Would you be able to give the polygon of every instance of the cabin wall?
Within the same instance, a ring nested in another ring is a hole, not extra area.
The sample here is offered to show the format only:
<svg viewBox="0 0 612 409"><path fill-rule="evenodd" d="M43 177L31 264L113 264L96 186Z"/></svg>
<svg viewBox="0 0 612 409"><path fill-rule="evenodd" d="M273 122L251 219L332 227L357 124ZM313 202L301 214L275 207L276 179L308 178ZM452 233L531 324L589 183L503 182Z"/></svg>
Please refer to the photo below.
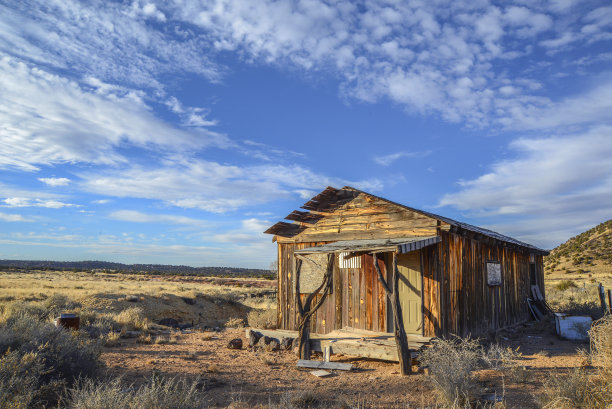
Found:
<svg viewBox="0 0 612 409"><path fill-rule="evenodd" d="M370 255L362 255L360 268L339 268L338 258L334 261L333 291L313 317L311 331L319 333L327 333L345 327L384 332L388 331L387 324L387 298L383 288L380 283ZM295 296L294 271L294 251L300 249L326 244L326 242L312 242L308 243L278 243L278 250L279 266L277 299L278 305L278 328L293 330L297 329L298 314ZM385 279L387 270L385 260L379 260L379 265Z"/></svg>
<svg viewBox="0 0 612 409"><path fill-rule="evenodd" d="M441 231L442 241L436 245L427 247L422 250L424 336L446 336L452 334L463 336L470 335L480 335L491 329L498 329L530 318L526 299L529 297L530 283L529 269L530 257L529 253L502 246L500 242L493 240L483 241L454 233ZM502 270L502 286L489 286L487 282L486 261L500 261ZM538 282L543 290L543 256L536 255L531 258L535 262Z"/></svg>
<svg viewBox="0 0 612 409"><path fill-rule="evenodd" d="M536 276L540 289L544 294L543 256L503 246L499 241L474 238L451 232L439 231L442 242L421 249L421 268L423 275L423 336L469 335L478 336L490 330L507 326L530 318L526 300L530 293L529 263L533 262L536 266ZM360 268L340 268L337 259L334 264L333 292L313 317L311 331L319 333L327 333L345 327L385 332L392 330L388 314L389 308L385 292L378 280L370 255L362 255ZM294 251L328 243L329 242L278 243L278 328L296 330L298 313L294 292ZM487 285L486 261L500 261L502 269L502 285L491 287ZM386 279L389 260L381 260L379 265Z"/></svg>

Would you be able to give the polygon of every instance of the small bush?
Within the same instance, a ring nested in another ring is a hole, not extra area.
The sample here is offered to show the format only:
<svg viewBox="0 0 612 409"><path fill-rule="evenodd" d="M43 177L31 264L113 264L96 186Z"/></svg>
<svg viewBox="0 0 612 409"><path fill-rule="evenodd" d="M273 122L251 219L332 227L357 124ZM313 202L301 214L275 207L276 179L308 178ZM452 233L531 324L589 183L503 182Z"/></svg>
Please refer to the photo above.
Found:
<svg viewBox="0 0 612 409"><path fill-rule="evenodd" d="M80 307L80 304L70 299L66 296L61 294L54 294L48 298L43 302L43 306L47 311L48 316L54 317L65 311L73 310L76 308Z"/></svg>
<svg viewBox="0 0 612 409"><path fill-rule="evenodd" d="M429 368L430 378L434 382L435 391L441 402L446 405L467 405L473 401L478 391L478 385L473 377L472 372L480 368L482 356L481 348L475 340L456 338L451 340L436 340L432 346L421 353L421 364Z"/></svg>
<svg viewBox="0 0 612 409"><path fill-rule="evenodd" d="M575 281L567 280L563 280L556 284L555 288L560 291L564 291L570 288L577 288L577 285L573 282Z"/></svg>
<svg viewBox="0 0 612 409"><path fill-rule="evenodd" d="M277 313L276 309L269 309L267 310L253 310L248 313L247 317L247 321L249 326L254 328L267 329L272 329L276 328L277 322Z"/></svg>
<svg viewBox="0 0 612 409"><path fill-rule="evenodd" d="M231 318L226 321L225 326L227 328L240 328L245 326L245 322L243 318L233 317L235 318Z"/></svg>
<svg viewBox="0 0 612 409"><path fill-rule="evenodd" d="M26 313L9 316L0 326L0 368L2 368L2 390L14 391L6 394L2 393L2 400L9 401L15 396L19 396L25 390L32 399L26 407L54 406L59 398L59 394L64 387L71 385L78 377L96 377L100 366L98 346L83 333L57 328L49 322L44 322ZM15 385L25 388L15 391ZM15 382L12 387L10 382Z"/></svg>
<svg viewBox="0 0 612 409"><path fill-rule="evenodd" d="M121 333L112 331L103 336L105 346L110 347L116 346L119 344L120 338L120 334Z"/></svg>
<svg viewBox="0 0 612 409"><path fill-rule="evenodd" d="M21 354L15 351L11 352L10 351L0 358L0 408L13 408L18 409L30 407L32 402L35 398L37 388L38 380L42 373L43 369L43 365L40 359L33 353Z"/></svg>
<svg viewBox="0 0 612 409"><path fill-rule="evenodd" d="M132 330L147 330L149 327L149 320L145 317L143 309L140 307L131 307L122 311L114 316L114 320L120 325L125 326Z"/></svg>
<svg viewBox="0 0 612 409"><path fill-rule="evenodd" d="M66 409L112 409L117 408L140 409L197 409L205 407L205 396L199 385L199 380L192 381L176 378L162 378L152 377L147 383L136 389L123 384L119 378L112 381L97 383L91 380L86 380L81 382L69 391L66 403Z"/></svg>

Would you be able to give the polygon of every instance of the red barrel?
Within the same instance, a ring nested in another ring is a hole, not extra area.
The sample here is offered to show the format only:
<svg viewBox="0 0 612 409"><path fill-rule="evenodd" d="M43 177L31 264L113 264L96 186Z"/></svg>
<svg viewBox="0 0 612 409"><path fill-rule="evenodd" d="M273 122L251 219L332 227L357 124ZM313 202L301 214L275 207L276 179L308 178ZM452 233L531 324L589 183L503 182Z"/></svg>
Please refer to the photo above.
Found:
<svg viewBox="0 0 612 409"><path fill-rule="evenodd" d="M73 329L78 330L80 325L80 317L74 314L62 313L60 316L56 318L55 323L56 327L61 327Z"/></svg>

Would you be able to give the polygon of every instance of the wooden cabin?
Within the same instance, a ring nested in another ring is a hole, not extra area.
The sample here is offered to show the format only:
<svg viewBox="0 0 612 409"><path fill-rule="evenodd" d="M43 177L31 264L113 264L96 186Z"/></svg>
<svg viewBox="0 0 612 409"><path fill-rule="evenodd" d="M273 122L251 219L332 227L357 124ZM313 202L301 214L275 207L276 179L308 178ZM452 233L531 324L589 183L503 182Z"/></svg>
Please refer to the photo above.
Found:
<svg viewBox="0 0 612 409"><path fill-rule="evenodd" d="M301 257L300 293L313 292L322 282L327 254L334 253L333 281L327 298L312 320L311 331L322 334L345 328L393 333L393 319L390 315L390 305L373 264L373 253L377 254L381 271L388 282L392 276L391 261L393 253L397 253L400 301L406 333L425 336L478 335L530 319L528 299L535 284L544 293L543 258L549 252L498 233L396 203L350 187L339 189L328 187L301 207L306 211L294 211L264 233L272 234L278 246L278 329L295 330L297 313L294 282L296 259Z"/></svg>

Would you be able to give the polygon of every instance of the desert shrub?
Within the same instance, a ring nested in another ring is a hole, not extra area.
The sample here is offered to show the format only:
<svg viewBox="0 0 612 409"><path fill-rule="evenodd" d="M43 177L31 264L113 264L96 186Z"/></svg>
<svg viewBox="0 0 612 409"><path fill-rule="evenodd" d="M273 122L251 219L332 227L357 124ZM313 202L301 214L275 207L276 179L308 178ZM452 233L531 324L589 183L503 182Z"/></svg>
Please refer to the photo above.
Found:
<svg viewBox="0 0 612 409"><path fill-rule="evenodd" d="M245 319L237 317L233 317L233 318L228 319L225 324L226 329L227 328L239 328L244 327L245 323Z"/></svg>
<svg viewBox="0 0 612 409"><path fill-rule="evenodd" d="M57 328L52 324L41 320L34 316L22 312L8 317L0 325L0 366L4 372L3 382L9 382L10 374L27 389L31 388L29 395L33 398L27 407L53 406L59 397L60 391L80 377L92 377L97 375L100 366L98 346L83 333ZM28 371L22 372L15 372L17 362Z"/></svg>
<svg viewBox="0 0 612 409"><path fill-rule="evenodd" d="M586 367L577 368L563 374L552 374L544 383L544 392L542 396L542 400L545 408L555 409L576 408L591 409L608 407L612 406L612 316L607 315L594 323L589 331L591 339L591 351L586 361L596 365L594 371Z"/></svg>
<svg viewBox="0 0 612 409"><path fill-rule="evenodd" d="M555 288L560 291L564 291L570 288L577 288L577 286L573 281L569 280L563 280L556 284Z"/></svg>
<svg viewBox="0 0 612 409"><path fill-rule="evenodd" d="M104 382L97 382L90 380L82 381L69 391L65 404L67 409L113 409L117 408L134 409L196 409L205 407L205 395L199 385L199 380L190 381L180 378L166 378L152 377L148 382L138 388L129 387L123 384L120 379Z"/></svg>
<svg viewBox="0 0 612 409"><path fill-rule="evenodd" d="M38 380L42 373L43 369L43 365L40 359L33 353L21 354L15 351L9 351L0 358L0 409L11 408L18 409L30 407L32 402L35 398Z"/></svg>
<svg viewBox="0 0 612 409"><path fill-rule="evenodd" d="M131 307L122 311L114 316L114 319L119 325L126 326L130 329L137 330L144 330L148 329L149 325L149 321L146 317L142 308L140 307Z"/></svg>
<svg viewBox="0 0 612 409"><path fill-rule="evenodd" d="M107 334L102 336L102 338L104 342L104 346L111 347L119 345L120 339L120 334L121 333L112 331L107 333Z"/></svg>
<svg viewBox="0 0 612 409"><path fill-rule="evenodd" d="M478 385L471 372L480 369L482 360L482 350L477 341L470 339L455 338L448 340L436 340L431 348L425 350L420 354L421 364L429 368L430 378L433 382L435 391L439 399L444 405L453 406L461 406L466 405L473 401L478 391Z"/></svg>
<svg viewBox="0 0 612 409"><path fill-rule="evenodd" d="M70 299L66 296L61 294L54 294L49 297L43 302L43 306L47 312L48 316L53 317L58 315L62 312L80 307L80 304Z"/></svg>
<svg viewBox="0 0 612 409"><path fill-rule="evenodd" d="M37 303L11 302L12 303L5 304L1 306L2 310L1 309L2 313L0 318L0 322L4 322L14 317L22 315L28 315L34 319L39 320L46 319L48 315L47 310L41 305Z"/></svg>
<svg viewBox="0 0 612 409"><path fill-rule="evenodd" d="M272 329L276 328L277 322L277 309L268 309L266 310L253 310L248 313L247 317L247 321L249 326L255 328L268 329Z"/></svg>

